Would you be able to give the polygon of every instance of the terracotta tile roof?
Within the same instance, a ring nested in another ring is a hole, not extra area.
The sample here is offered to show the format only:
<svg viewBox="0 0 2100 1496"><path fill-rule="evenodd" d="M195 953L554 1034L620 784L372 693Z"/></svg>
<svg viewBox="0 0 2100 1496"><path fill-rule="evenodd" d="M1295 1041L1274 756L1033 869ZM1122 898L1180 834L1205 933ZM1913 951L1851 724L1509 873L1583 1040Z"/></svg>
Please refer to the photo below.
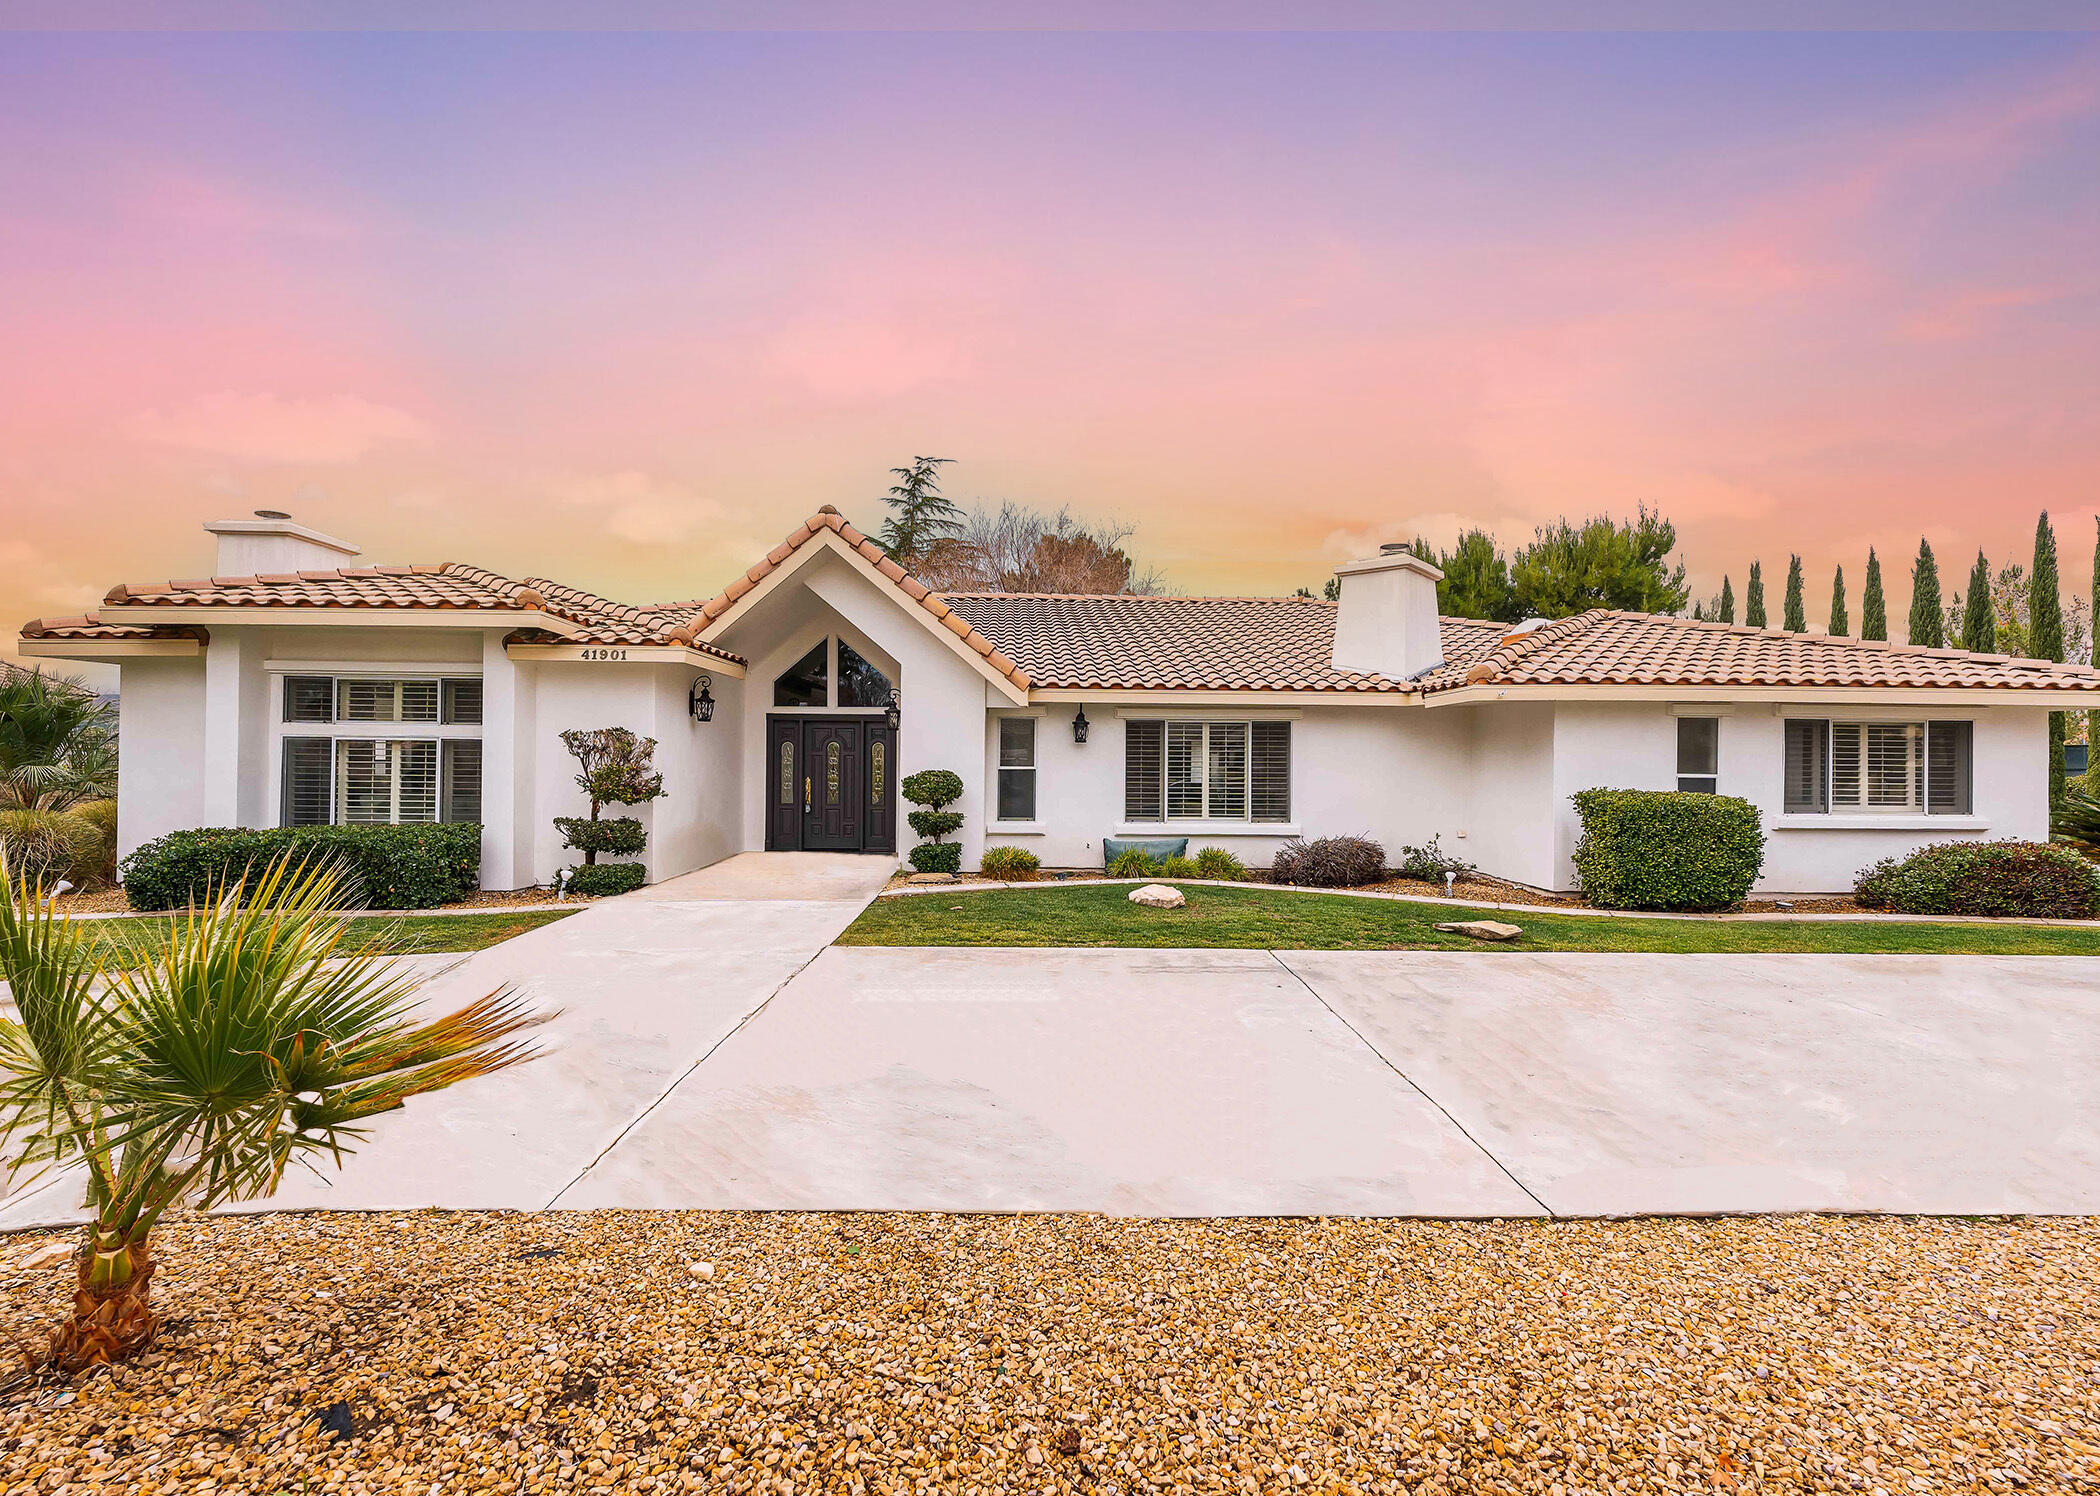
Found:
<svg viewBox="0 0 2100 1496"><path fill-rule="evenodd" d="M1376 674L1338 670L1331 663L1336 605L1321 600L1292 597L1191 598L1108 595L957 594L942 594L943 600L1020 664L1038 687L1060 689L1304 690L1406 694L1412 684ZM1446 658L1475 659L1501 638L1501 627L1472 620L1444 619Z"/></svg>
<svg viewBox="0 0 2100 1496"><path fill-rule="evenodd" d="M1599 685L1642 684L1662 686L1968 688L2036 687L2100 691L2100 672L2087 666L1992 655L1606 610L1596 610L1541 625L1468 659L1455 659L1423 678L1426 692L1446 691L1470 684L1521 685Z"/></svg>
<svg viewBox="0 0 2100 1496"><path fill-rule="evenodd" d="M844 519L833 506L825 505L725 590L699 606L692 623L701 628L717 620L813 537L828 529L866 560L915 606L926 611L993 670L1024 691L1031 687L1031 675L984 634L890 558L877 544Z"/></svg>
<svg viewBox="0 0 2100 1496"><path fill-rule="evenodd" d="M181 610L198 607L289 608L293 607L374 608L487 612L500 625L504 613L544 612L585 630L565 642L618 645L681 644L741 665L741 658L716 646L695 642L689 619L631 606L540 577L518 581L462 562L212 577L141 585L119 584L103 599L106 606L167 608L167 621L106 620L93 614L72 618L32 620L21 629L23 637L105 639L199 636L201 631L182 623ZM528 626L521 633L556 637Z"/></svg>

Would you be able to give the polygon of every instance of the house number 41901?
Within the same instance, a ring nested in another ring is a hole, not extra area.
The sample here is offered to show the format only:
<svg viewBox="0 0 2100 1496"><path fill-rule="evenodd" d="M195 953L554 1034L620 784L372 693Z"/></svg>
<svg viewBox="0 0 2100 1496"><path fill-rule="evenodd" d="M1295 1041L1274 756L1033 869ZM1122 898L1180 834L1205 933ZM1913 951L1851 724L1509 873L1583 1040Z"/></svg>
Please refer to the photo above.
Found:
<svg viewBox="0 0 2100 1496"><path fill-rule="evenodd" d="M580 651L580 659L587 661L624 661L627 657L627 650L610 648L586 648Z"/></svg>

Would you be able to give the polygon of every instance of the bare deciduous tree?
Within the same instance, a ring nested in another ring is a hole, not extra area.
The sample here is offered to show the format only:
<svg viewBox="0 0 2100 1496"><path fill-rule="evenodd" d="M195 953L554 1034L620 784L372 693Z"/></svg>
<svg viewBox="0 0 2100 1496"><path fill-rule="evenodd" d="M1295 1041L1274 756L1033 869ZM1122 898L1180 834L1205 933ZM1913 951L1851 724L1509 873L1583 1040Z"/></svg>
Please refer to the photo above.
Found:
<svg viewBox="0 0 2100 1496"><path fill-rule="evenodd" d="M934 542L915 570L922 581L941 591L976 592L1158 595L1165 590L1157 569L1138 571L1123 547L1135 527L1118 521L1086 526L1065 507L1051 514L1009 501L998 506L966 510L958 533Z"/></svg>

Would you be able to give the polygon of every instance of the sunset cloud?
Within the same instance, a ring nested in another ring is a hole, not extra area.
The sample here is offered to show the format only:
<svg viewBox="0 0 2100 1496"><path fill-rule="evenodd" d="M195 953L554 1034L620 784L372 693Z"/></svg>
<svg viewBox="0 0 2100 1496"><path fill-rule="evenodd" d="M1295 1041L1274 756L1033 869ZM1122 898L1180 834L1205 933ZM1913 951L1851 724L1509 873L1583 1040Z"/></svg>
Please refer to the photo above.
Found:
<svg viewBox="0 0 2100 1496"><path fill-rule="evenodd" d="M169 409L146 411L126 423L126 434L142 441L239 461L276 464L337 464L353 462L386 445L429 442L436 435L430 424L403 410L347 395L313 399L290 399L266 393L226 391L204 395Z"/></svg>

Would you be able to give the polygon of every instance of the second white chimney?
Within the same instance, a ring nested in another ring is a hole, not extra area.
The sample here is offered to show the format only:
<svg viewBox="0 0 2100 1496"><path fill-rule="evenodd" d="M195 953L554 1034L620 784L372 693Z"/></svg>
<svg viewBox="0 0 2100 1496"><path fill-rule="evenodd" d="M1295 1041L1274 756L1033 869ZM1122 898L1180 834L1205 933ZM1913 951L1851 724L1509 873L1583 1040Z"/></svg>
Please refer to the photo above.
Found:
<svg viewBox="0 0 2100 1496"><path fill-rule="evenodd" d="M362 552L360 547L298 524L282 511L258 510L252 518L209 521L204 527L218 539L213 576L236 576L338 569Z"/></svg>
<svg viewBox="0 0 2100 1496"><path fill-rule="evenodd" d="M1443 573L1401 543L1383 545L1379 556L1347 563L1335 569L1339 584L1332 657L1336 669L1407 679L1442 662L1436 585Z"/></svg>

